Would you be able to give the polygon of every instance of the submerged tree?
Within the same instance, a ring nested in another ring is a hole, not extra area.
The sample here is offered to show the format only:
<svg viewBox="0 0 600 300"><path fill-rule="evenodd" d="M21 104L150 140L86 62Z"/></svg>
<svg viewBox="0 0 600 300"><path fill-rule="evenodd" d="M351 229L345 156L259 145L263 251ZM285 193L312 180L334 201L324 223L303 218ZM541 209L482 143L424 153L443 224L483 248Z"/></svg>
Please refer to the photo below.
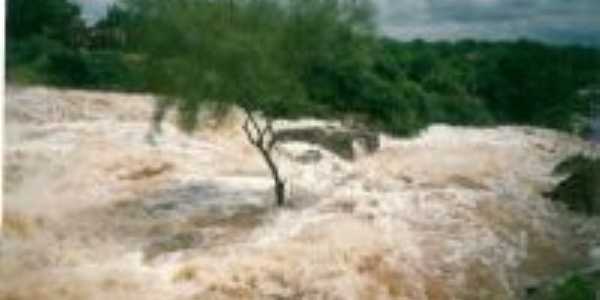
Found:
<svg viewBox="0 0 600 300"><path fill-rule="evenodd" d="M273 156L273 119L278 116L293 116L316 113L307 95L305 76L310 63L336 59L335 55L344 55L343 49L331 49L336 42L352 40L356 36L365 35L370 12L367 1L345 0L293 0L287 1L265 0L214 1L206 0L128 0L126 4L131 13L140 21L142 33L141 48L144 52L147 69L144 73L148 90L162 96L154 120L157 124L162 121L165 109L175 107L178 113L180 127L190 132L198 123L198 112L209 106L224 112L234 106L241 107L246 116L243 129L249 141L258 151L269 168L275 184L275 195L278 206L284 204L285 185ZM302 35L289 36L302 28L312 30Z"/></svg>

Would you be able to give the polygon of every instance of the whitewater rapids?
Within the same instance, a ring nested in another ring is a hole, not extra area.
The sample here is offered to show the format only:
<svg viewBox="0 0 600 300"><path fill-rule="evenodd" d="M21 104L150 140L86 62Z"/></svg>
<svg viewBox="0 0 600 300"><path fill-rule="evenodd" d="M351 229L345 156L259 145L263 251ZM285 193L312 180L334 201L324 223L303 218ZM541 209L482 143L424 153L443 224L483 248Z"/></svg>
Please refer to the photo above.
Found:
<svg viewBox="0 0 600 300"><path fill-rule="evenodd" d="M153 100L151 96L49 89L12 87L8 90L5 161L5 210L3 236L0 241L0 300L51 299L382 299L519 299L524 287L585 263L590 241L599 241L600 221L573 216L540 195L561 180L550 175L555 164L576 152L598 152L593 146L577 138L547 130L519 127L480 129L435 125L413 138L399 139L382 136L381 150L348 162L314 145L294 142L282 146L276 157L288 182L291 207L274 209L269 172L239 130L240 119L234 115L218 126L205 126L191 137L178 131L171 122L164 124L163 133L151 144L148 138ZM308 149L317 149L324 155L317 163L302 163L292 158Z"/></svg>

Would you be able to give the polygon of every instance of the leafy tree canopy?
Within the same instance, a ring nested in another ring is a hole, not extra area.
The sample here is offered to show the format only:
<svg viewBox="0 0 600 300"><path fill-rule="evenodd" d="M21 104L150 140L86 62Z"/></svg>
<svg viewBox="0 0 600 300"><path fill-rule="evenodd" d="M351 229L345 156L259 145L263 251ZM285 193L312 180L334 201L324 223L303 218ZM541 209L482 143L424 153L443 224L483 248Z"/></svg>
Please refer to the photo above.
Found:
<svg viewBox="0 0 600 300"><path fill-rule="evenodd" d="M185 128L193 128L198 110L206 103L218 103L219 107L238 105L250 110L258 110L267 115L284 115L314 113L320 105L306 105L309 93L318 89L307 90L307 81L315 80L316 73L361 71L362 60L368 61L369 57L362 47L355 47L371 28L369 5L360 1L313 0L292 0L287 2L272 0L222 1L194 0L162 1L158 0L131 0L127 3L130 10L142 21L143 29L142 40L147 60L147 87L156 93L167 97L172 104L177 106ZM341 104L333 102L320 104L332 106Z"/></svg>
<svg viewBox="0 0 600 300"><path fill-rule="evenodd" d="M78 6L66 0L7 0L7 36L9 41L28 38L38 35L44 36L64 42L70 41L75 31L85 27L84 23L80 16L80 10Z"/></svg>

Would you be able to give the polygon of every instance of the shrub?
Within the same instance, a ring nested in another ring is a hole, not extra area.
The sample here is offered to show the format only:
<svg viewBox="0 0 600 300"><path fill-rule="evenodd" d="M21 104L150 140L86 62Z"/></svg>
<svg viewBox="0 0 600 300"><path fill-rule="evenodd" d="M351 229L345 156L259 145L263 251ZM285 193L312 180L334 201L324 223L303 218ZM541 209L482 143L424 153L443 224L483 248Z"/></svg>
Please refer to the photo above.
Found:
<svg viewBox="0 0 600 300"><path fill-rule="evenodd" d="M562 174L569 173L571 174L552 191L547 195L554 201L558 201L566 204L568 208L574 211L584 213L590 215L600 214L600 159L591 159L579 155L569 158L558 165L555 169L555 174Z"/></svg>
<svg viewBox="0 0 600 300"><path fill-rule="evenodd" d="M596 293L590 281L586 280L579 276L575 275L555 287L552 293L551 300L595 300L598 298L595 297Z"/></svg>

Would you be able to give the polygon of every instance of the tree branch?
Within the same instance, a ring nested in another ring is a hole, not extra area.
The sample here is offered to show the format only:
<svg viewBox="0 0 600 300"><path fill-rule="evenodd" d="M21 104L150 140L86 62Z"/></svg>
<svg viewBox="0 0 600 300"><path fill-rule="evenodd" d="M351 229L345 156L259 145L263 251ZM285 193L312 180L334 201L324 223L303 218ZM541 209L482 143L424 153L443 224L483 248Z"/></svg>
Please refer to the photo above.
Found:
<svg viewBox="0 0 600 300"><path fill-rule="evenodd" d="M272 156L273 132L273 121L268 117L263 128L254 117L251 111L248 108L242 107L246 114L246 119L242 127L250 143L255 146L263 158L270 171L275 184L275 197L279 206L283 205L285 201L285 181L280 177L279 169ZM268 137L272 138L268 141L264 138L268 136Z"/></svg>
<svg viewBox="0 0 600 300"><path fill-rule="evenodd" d="M251 144L255 145L253 146L258 146L258 142L257 140L252 133L249 127L249 121L248 117L247 117L242 128Z"/></svg>

